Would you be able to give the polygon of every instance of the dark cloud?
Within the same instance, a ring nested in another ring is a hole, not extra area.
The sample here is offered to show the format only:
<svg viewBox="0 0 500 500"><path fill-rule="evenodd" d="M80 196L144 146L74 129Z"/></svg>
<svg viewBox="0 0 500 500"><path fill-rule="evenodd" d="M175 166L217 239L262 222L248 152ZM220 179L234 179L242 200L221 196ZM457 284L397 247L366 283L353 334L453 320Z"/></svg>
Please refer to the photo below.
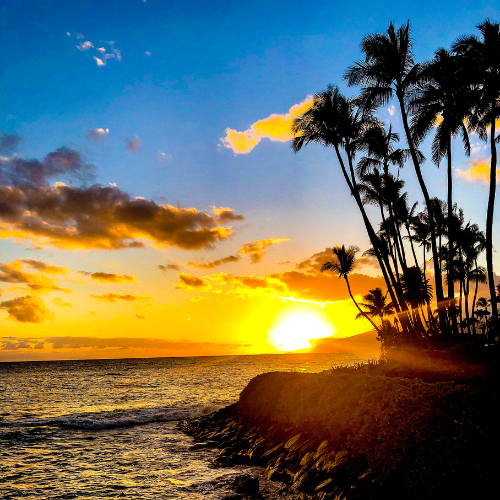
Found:
<svg viewBox="0 0 500 500"><path fill-rule="evenodd" d="M66 274L71 270L69 269L54 265L35 259L27 258L29 259L19 259L18 261L27 265L33 268L48 274Z"/></svg>
<svg viewBox="0 0 500 500"><path fill-rule="evenodd" d="M228 263L232 262L236 262L242 258L237 255L231 255L221 259L210 261L207 263L200 263L190 262L186 264L188 266L201 269L212 269L215 267Z"/></svg>
<svg viewBox="0 0 500 500"><path fill-rule="evenodd" d="M7 310L9 319L20 322L39 323L50 319L54 319L54 314L47 309L44 302L40 298L33 296L26 296L6 301L0 302L0 309L4 309Z"/></svg>
<svg viewBox="0 0 500 500"><path fill-rule="evenodd" d="M137 136L136 136L132 139L126 139L126 150L130 152L139 152L142 146L142 142L141 139Z"/></svg>
<svg viewBox="0 0 500 500"><path fill-rule="evenodd" d="M176 271L180 270L180 266L178 264L172 263L173 264L162 265L158 265L158 268L161 270L166 272L167 271L171 270Z"/></svg>
<svg viewBox="0 0 500 500"><path fill-rule="evenodd" d="M1 174L0 179L4 184L20 185L26 183L39 187L48 185L48 181L57 176L60 179L74 179L80 182L87 183L94 179L94 165L84 163L80 154L76 151L66 147L62 147L53 152L49 153L43 160L33 159L23 159L18 157L4 158L0 159L0 170Z"/></svg>
<svg viewBox="0 0 500 500"><path fill-rule="evenodd" d="M134 198L115 187L104 187L97 185L87 188L79 188L63 185L37 187L29 184L11 186L0 186L0 237L10 237L32 241L39 246L44 243L60 248L107 249L138 248L144 245L140 238L149 240L158 245L173 246L183 249L213 248L216 243L228 239L232 234L231 228L220 227L218 218L192 208L183 208L166 205L158 205L154 201Z"/></svg>
<svg viewBox="0 0 500 500"><path fill-rule="evenodd" d="M8 133L6 132L0 131L0 154L4 154L9 153L16 149L19 142L19 137L15 134Z"/></svg>
<svg viewBox="0 0 500 500"><path fill-rule="evenodd" d="M146 296L138 296L130 294L125 294L107 293L109 294L97 295L90 295L90 297L102 301L106 302L113 303L119 300L131 302L134 301L141 301L150 302L154 300L153 298Z"/></svg>
<svg viewBox="0 0 500 500"><path fill-rule="evenodd" d="M176 275L180 278L175 288L185 290L192 290L194 289L202 291L205 290L209 290L213 287L208 281L193 275L186 273L180 273Z"/></svg>
<svg viewBox="0 0 500 500"><path fill-rule="evenodd" d="M97 128L93 129L86 130L84 134L86 138L94 142L98 142L102 139L107 135L109 134L109 129Z"/></svg>

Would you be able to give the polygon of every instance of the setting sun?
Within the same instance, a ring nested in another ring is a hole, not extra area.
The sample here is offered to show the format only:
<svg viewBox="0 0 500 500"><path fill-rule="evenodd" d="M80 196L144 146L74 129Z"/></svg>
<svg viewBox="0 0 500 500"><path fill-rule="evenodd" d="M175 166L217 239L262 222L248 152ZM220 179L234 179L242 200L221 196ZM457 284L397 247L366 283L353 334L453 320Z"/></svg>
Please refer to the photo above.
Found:
<svg viewBox="0 0 500 500"><path fill-rule="evenodd" d="M336 330L326 317L316 313L308 312L295 312L278 319L275 326L270 330L270 343L277 349L281 351L293 351L301 349L306 349L311 347L310 340L320 338L328 337L334 334Z"/></svg>

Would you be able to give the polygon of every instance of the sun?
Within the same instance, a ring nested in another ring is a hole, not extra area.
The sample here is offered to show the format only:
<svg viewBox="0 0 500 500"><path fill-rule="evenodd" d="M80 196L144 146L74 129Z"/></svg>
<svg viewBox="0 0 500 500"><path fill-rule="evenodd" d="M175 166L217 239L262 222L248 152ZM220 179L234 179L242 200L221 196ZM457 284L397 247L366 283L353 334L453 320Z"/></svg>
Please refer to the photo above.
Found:
<svg viewBox="0 0 500 500"><path fill-rule="evenodd" d="M335 333L335 329L326 316L320 313L306 312L294 312L285 314L278 318L275 325L269 332L269 342L277 349L281 351L293 351L301 349L306 349L311 347L310 340L320 338L329 337Z"/></svg>

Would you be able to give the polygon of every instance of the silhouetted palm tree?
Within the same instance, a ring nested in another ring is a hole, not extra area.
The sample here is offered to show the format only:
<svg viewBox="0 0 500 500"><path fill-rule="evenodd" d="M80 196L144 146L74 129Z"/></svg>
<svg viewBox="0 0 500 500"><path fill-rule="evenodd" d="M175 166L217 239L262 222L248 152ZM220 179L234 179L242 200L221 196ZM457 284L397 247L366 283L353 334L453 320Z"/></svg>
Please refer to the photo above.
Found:
<svg viewBox="0 0 500 500"><path fill-rule="evenodd" d="M489 135L491 152L490 177L490 184L486 222L486 257L488 278L491 301L495 301L495 291L493 265L493 248L492 237L494 209L496 190L497 157L496 142L498 138L496 134L496 121L500 114L500 23L495 23L488 19L478 26L482 36L481 40L475 36L462 36L453 44L453 51L461 56L474 83L478 85L480 90L480 97L475 108L477 119L475 130L484 141L488 139L487 131L489 126L490 131ZM497 308L492 307L492 322L495 333L498 337L499 327Z"/></svg>
<svg viewBox="0 0 500 500"><path fill-rule="evenodd" d="M351 290L348 278L349 274L353 271L355 263L355 257L357 252L359 252L359 248L355 246L350 246L347 250L343 244L342 247L336 246L332 249L335 259L331 261L324 263L321 268L321 272L328 270L332 271L340 277L338 278L343 278L346 282L349 294L352 300L361 314L370 322L377 332L380 331L376 325L365 312L363 312L353 296Z"/></svg>
<svg viewBox="0 0 500 500"><path fill-rule="evenodd" d="M349 85L364 85L360 98L367 110L371 110L381 105L388 103L394 95L398 100L405 132L418 181L424 197L430 220L431 246L434 264L436 295L438 303L438 312L443 331L447 331L446 312L443 300L443 290L441 272L438 259L438 251L435 236L435 230L430 197L420 169L422 158L418 156L409 125L406 104L413 96L420 78L420 66L414 63L409 22L401 27L396 31L391 21L386 34L376 33L365 36L360 46L365 55L365 60L356 63L347 69L345 79Z"/></svg>
<svg viewBox="0 0 500 500"><path fill-rule="evenodd" d="M416 144L420 143L431 130L435 128L435 133L432 143L432 159L438 167L443 157L447 156L447 207L453 207L452 160L452 138L458 135L462 137L466 154L470 155L470 145L465 120L471 116L473 105L473 94L460 59L444 49L439 49L435 54L434 59L424 65L420 74L422 81L416 94L409 104L409 108L412 113L412 133ZM453 225L449 217L448 222L448 261L452 261L454 257L454 238ZM454 300L454 275L450 274L448 278L448 298ZM453 266L448 266L448 274L453 272Z"/></svg>
<svg viewBox="0 0 500 500"><path fill-rule="evenodd" d="M386 316L394 315L394 311L392 303L386 303L386 296L378 286L377 288L369 290L369 293L363 296L364 303L358 304L367 310L364 312L372 318L379 318L382 326L385 315ZM365 317L365 313L357 313L356 319L363 317Z"/></svg>

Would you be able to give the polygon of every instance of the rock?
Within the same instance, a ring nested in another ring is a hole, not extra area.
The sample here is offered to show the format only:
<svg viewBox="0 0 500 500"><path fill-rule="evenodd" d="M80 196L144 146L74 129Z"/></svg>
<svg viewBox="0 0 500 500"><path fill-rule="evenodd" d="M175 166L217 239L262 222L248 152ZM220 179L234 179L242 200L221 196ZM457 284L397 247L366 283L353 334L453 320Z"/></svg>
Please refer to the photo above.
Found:
<svg viewBox="0 0 500 500"><path fill-rule="evenodd" d="M314 460L314 452L310 451L303 456L300 462L300 466L304 466L308 464Z"/></svg>
<svg viewBox="0 0 500 500"><path fill-rule="evenodd" d="M328 440L323 440L319 446L318 447L314 455L314 459L318 459L319 457L323 455L329 451Z"/></svg>
<svg viewBox="0 0 500 500"><path fill-rule="evenodd" d="M284 448L288 450L288 449L296 443L300 438L302 434L300 433L299 433L292 437L285 443Z"/></svg>
<svg viewBox="0 0 500 500"><path fill-rule="evenodd" d="M315 489L315 491L328 490L332 488L333 484L333 480L332 478L328 478L317 486Z"/></svg>
<svg viewBox="0 0 500 500"><path fill-rule="evenodd" d="M244 497L244 495L237 493L233 493L226 495L220 500L236 500L243 499Z"/></svg>
<svg viewBox="0 0 500 500"><path fill-rule="evenodd" d="M278 467L275 467L270 470L266 475L266 479L273 481L278 481L286 484L286 485L290 484L292 478L291 473Z"/></svg>
<svg viewBox="0 0 500 500"><path fill-rule="evenodd" d="M276 446L264 452L260 458L261 463L268 463L277 456L279 455L285 444L281 443Z"/></svg>
<svg viewBox="0 0 500 500"><path fill-rule="evenodd" d="M259 482L258 478L248 475L242 475L235 478L233 485L233 489L238 493L245 495L254 495L258 493L260 488L259 486Z"/></svg>

